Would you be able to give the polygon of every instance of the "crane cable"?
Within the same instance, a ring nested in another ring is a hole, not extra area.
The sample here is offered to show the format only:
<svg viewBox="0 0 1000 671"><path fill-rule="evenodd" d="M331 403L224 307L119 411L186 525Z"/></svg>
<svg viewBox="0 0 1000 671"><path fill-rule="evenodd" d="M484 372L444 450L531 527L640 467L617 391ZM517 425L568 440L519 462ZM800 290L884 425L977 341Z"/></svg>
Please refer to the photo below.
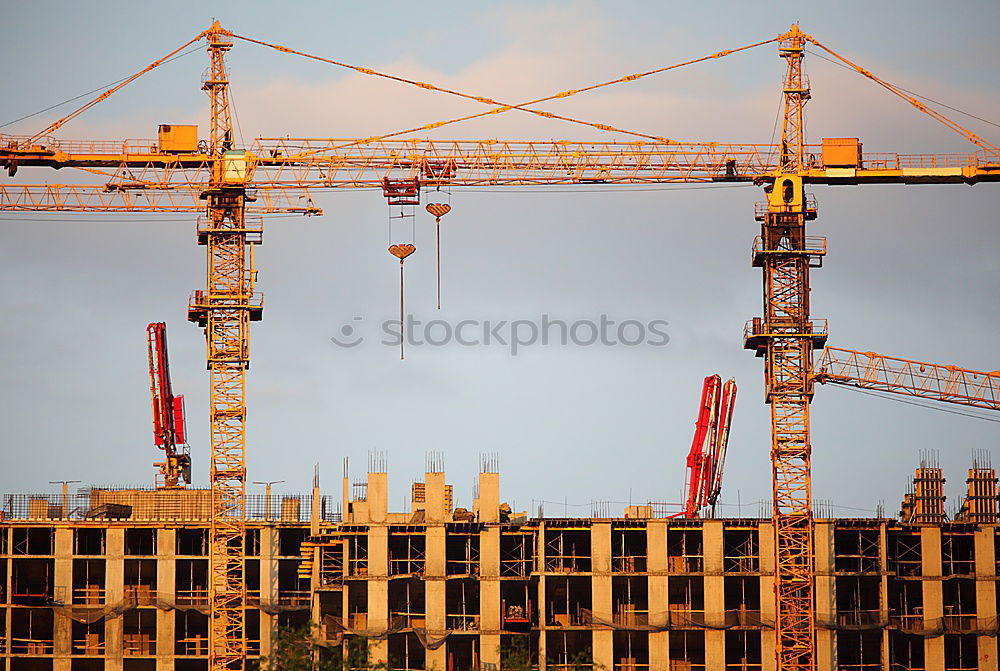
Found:
<svg viewBox="0 0 1000 671"><path fill-rule="evenodd" d="M926 114L979 147L992 153L1000 155L1000 149L987 141L972 131L959 124L943 114L919 101L916 97L907 93L902 89L888 82L829 48L811 36L806 35L805 39L865 77L871 80L905 101L918 110Z"/></svg>
<svg viewBox="0 0 1000 671"><path fill-rule="evenodd" d="M357 140L334 148L338 149L359 144L366 144L397 136L436 128L493 114L499 114L515 109L542 117L575 123L610 132L618 132L670 144L670 140L659 136L628 130L605 124L591 122L528 107L527 106L560 98L564 98L615 84L633 81L656 74L701 62L722 57L775 42L779 38L774 38L729 50L725 50L687 61L644 72L624 76L578 89L571 89L540 98L516 104L509 104L488 97L469 94L428 83L410 79L306 53L287 47L224 31L230 37L274 49L278 51L323 62L371 76L379 77L471 100L493 106L491 110L479 113L431 123L417 127ZM317 149L286 157L291 162L329 149Z"/></svg>

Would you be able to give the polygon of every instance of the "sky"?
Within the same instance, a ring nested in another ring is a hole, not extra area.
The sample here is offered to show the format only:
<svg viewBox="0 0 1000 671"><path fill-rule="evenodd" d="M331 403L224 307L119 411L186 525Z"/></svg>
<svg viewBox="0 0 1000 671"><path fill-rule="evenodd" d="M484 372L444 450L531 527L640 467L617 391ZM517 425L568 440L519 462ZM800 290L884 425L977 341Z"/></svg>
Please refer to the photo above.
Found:
<svg viewBox="0 0 1000 671"><path fill-rule="evenodd" d="M363 478L369 452L384 453L390 475L390 508L402 511L411 481L421 480L427 453L441 453L458 505L469 507L481 453L498 453L503 498L520 510L586 516L598 500L617 511L629 503L680 500L702 379L716 372L739 383L720 512L753 516L770 496L769 413L763 401L761 361L742 349L742 324L761 312L761 271L750 266L754 204L763 194L752 186L701 188L671 186L639 189L453 189L442 227L443 308L436 311L433 221L425 212L390 227L384 197L372 190L317 194L324 216L269 218L257 258L265 319L253 326L248 387L247 461L249 481L285 480L275 491L306 492L318 462L325 492L337 495L345 456L353 479ZM804 31L895 84L986 119L947 112L994 143L1000 138L997 3L862 2L794 4L618 2L347 3L182 2L150 9L126 2L7 2L0 6L4 26L0 133L31 134L88 99L37 112L121 79L186 42L216 19L235 32L329 58L504 100L525 100L771 38L798 21ZM158 452L152 445L145 335L147 322L167 321L174 389L186 397L196 486L208 485L208 383L202 331L185 321L187 295L204 284L204 248L196 246L194 216L0 214L0 481L0 492L56 492L50 480L79 480L86 485L151 485ZM809 234L828 236L829 255L812 276L812 316L829 319L831 345L990 371L1000 369L995 343L1000 326L999 189L996 185L814 187L821 211ZM1000 426L956 406L934 409L822 386L812 406L814 496L845 516L895 512L922 452L935 451L948 479L949 507L959 503L974 450L994 450ZM476 111L481 106L238 42L228 56L241 141L263 136L364 137ZM769 142L774 131L784 65L772 46L546 105L551 111L682 140ZM814 96L807 107L807 138L859 136L867 151L971 153L972 145L862 78L810 53L805 58ZM500 344L411 346L404 361L382 340L382 324L398 310L398 264L386 252L387 239L410 242L419 249L406 263L407 307L417 321L566 321L667 322L662 345L529 345L515 353ZM154 137L159 123L207 123L207 100L199 84L208 59L201 47L149 74L57 132L64 139ZM438 130L432 138L629 139L580 126L510 113ZM76 181L80 174L23 168L11 182ZM365 340L355 348L335 345L348 327Z"/></svg>

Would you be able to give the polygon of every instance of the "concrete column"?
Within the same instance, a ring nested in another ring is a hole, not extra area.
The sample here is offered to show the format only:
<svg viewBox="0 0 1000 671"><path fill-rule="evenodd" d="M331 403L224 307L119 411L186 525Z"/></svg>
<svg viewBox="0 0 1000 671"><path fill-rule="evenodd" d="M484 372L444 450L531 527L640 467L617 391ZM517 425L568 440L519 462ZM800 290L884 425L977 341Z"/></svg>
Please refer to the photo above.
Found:
<svg viewBox="0 0 1000 671"><path fill-rule="evenodd" d="M591 526L591 569L592 611L594 619L601 622L611 622L613 618L611 543L611 523L607 521L594 522ZM607 625L595 625L592 634L593 659L595 668L614 669L613 630Z"/></svg>
<svg viewBox="0 0 1000 671"><path fill-rule="evenodd" d="M53 595L56 602L68 605L72 603L73 537L73 529L66 527L60 527L55 530L54 564L53 571ZM71 664L70 658L72 647L72 620L57 613L54 617L53 630L54 656L53 667L54 671L69 671Z"/></svg>
<svg viewBox="0 0 1000 671"><path fill-rule="evenodd" d="M176 580L175 554L176 550L176 531L172 529L157 529L156 548L156 600L170 605L175 602ZM156 667L158 671L173 671L175 658L175 611L158 608L156 612Z"/></svg>
<svg viewBox="0 0 1000 671"><path fill-rule="evenodd" d="M834 524L828 520L816 521L814 533L815 579L814 595L817 620L836 620L836 583L834 575ZM837 668L837 652L836 631L818 627L816 631L816 663L817 671L831 671Z"/></svg>
<svg viewBox="0 0 1000 671"><path fill-rule="evenodd" d="M260 601L262 606L268 606L278 603L278 563L275 558L279 552L279 541L277 528L271 525L261 527L259 560L260 570ZM268 614L261 609L260 619L261 656L270 655L272 635L277 631L278 618L277 614Z"/></svg>
<svg viewBox="0 0 1000 671"><path fill-rule="evenodd" d="M942 576L942 541L941 528L937 526L926 526L921 529L922 574L925 578L922 583L924 623L929 627L939 625L943 616L943 585L941 580L927 579ZM944 636L925 638L925 671L944 671Z"/></svg>
<svg viewBox="0 0 1000 671"><path fill-rule="evenodd" d="M370 526L368 533L368 564L369 578L367 582L368 596L368 629L374 633L382 633L389 627L388 597L388 527L384 525ZM370 640L369 647L373 663L388 662L388 640ZM369 504L372 503L371 494L372 476L385 474L369 474Z"/></svg>
<svg viewBox="0 0 1000 671"><path fill-rule="evenodd" d="M704 565L704 600L706 623L715 626L721 626L725 620L725 598L723 568L723 522L716 520L705 520L702 524ZM709 629L705 631L706 669L725 669L725 631L721 629Z"/></svg>
<svg viewBox="0 0 1000 671"><path fill-rule="evenodd" d="M773 524L769 522L762 522L757 526L760 576L761 617L764 622L774 622L776 617L775 606L776 599L774 578L776 553ZM773 628L766 628L761 633L761 649L762 671L775 671L776 665L776 640Z"/></svg>
<svg viewBox="0 0 1000 671"><path fill-rule="evenodd" d="M388 480L387 473L383 472L377 473L369 473L367 483L367 505L369 521L376 523L384 523L387 521L388 505Z"/></svg>
<svg viewBox="0 0 1000 671"><path fill-rule="evenodd" d="M502 627L501 614L500 549L500 527L490 526L481 530L479 535L480 549L480 653L482 662L487 663L499 664L500 658L499 648L500 642L500 631ZM481 485L481 502L482 500L482 483Z"/></svg>
<svg viewBox="0 0 1000 671"><path fill-rule="evenodd" d="M448 521L448 513L445 492L446 487L445 480L445 474L442 472L429 472L425 474L425 519L430 523L440 523Z"/></svg>
<svg viewBox="0 0 1000 671"><path fill-rule="evenodd" d="M124 600L124 528L118 527L111 527L106 530L105 549L105 583L106 603L110 605L117 604ZM123 644L123 620L121 616L105 619L105 668L110 671L122 668Z"/></svg>
<svg viewBox="0 0 1000 671"><path fill-rule="evenodd" d="M888 565L888 555L887 523L883 521L879 527L880 534L879 543L879 568L883 573L881 577L880 612L880 621L889 622L888 579L886 573ZM882 629L882 646L881 665L882 671L889 671L889 629Z"/></svg>
<svg viewBox="0 0 1000 671"><path fill-rule="evenodd" d="M499 513L498 509L500 504L499 491L499 473L479 473L479 496L476 503L478 503L476 513L478 521L488 523L499 521Z"/></svg>
<svg viewBox="0 0 1000 671"><path fill-rule="evenodd" d="M651 520L647 522L646 538L647 546L648 591L649 619L651 626L662 627L667 623L667 580L667 520ZM667 671L669 667L668 649L669 631L650 632L648 640L650 671Z"/></svg>
<svg viewBox="0 0 1000 671"><path fill-rule="evenodd" d="M426 514L428 521L425 534L426 554L425 582L427 617L427 630L430 638L435 640L447 632L446 588L446 528L443 524L445 514L444 473L426 473ZM426 651L426 668L447 669L447 645L443 645L435 649Z"/></svg>
<svg viewBox="0 0 1000 671"><path fill-rule="evenodd" d="M997 612L996 590L994 581L996 564L994 539L995 527L984 527L976 529L975 536L976 610L980 627ZM983 671L997 671L998 667L997 657L998 653L996 636L980 635L978 639L978 668Z"/></svg>
<svg viewBox="0 0 1000 671"><path fill-rule="evenodd" d="M538 659L539 671L547 671L547 615L546 602L545 545L546 525L544 521L540 521L538 529L536 544L536 569L539 574L537 602L539 628Z"/></svg>

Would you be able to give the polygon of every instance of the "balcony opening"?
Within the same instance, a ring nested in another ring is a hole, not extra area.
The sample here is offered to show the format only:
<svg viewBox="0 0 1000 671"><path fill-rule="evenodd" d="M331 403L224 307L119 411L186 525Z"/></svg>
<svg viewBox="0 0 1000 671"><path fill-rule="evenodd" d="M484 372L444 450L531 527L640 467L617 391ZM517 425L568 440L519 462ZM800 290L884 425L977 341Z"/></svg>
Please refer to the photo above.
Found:
<svg viewBox="0 0 1000 671"><path fill-rule="evenodd" d="M978 636L971 634L946 634L944 637L945 671L977 671L978 667Z"/></svg>
<svg viewBox="0 0 1000 671"><path fill-rule="evenodd" d="M726 576L724 580L724 602L726 613L727 623L739 626L761 626L760 613L760 581L758 577Z"/></svg>
<svg viewBox="0 0 1000 671"><path fill-rule="evenodd" d="M702 576L669 576L668 581L668 608L671 624L679 626L704 625L704 582Z"/></svg>
<svg viewBox="0 0 1000 671"><path fill-rule="evenodd" d="M548 659L547 668L556 671L578 671L594 668L592 650L592 637L590 631L574 630L576 631L546 631L546 650Z"/></svg>
<svg viewBox="0 0 1000 671"><path fill-rule="evenodd" d="M501 576L510 577L528 577L533 570L535 534L517 533L507 533L501 532L500 545L500 568Z"/></svg>
<svg viewBox="0 0 1000 671"><path fill-rule="evenodd" d="M54 596L53 579L54 559L12 559L11 564L11 588L10 603L17 605L48 605Z"/></svg>
<svg viewBox="0 0 1000 671"><path fill-rule="evenodd" d="M148 606L155 605L156 596L157 574L156 559L124 559L124 595L127 600L133 600L137 606Z"/></svg>
<svg viewBox="0 0 1000 671"><path fill-rule="evenodd" d="M366 630L368 627L367 620L368 602L368 587L366 582L356 581L348 583L348 628L355 630Z"/></svg>
<svg viewBox="0 0 1000 671"><path fill-rule="evenodd" d="M837 572L860 573L876 573L881 570L880 553L880 534L878 529L864 529L849 528L834 530L834 568Z"/></svg>
<svg viewBox="0 0 1000 671"><path fill-rule="evenodd" d="M668 570L672 573L695 573L703 571L704 561L702 537L702 529L669 529L667 534Z"/></svg>
<svg viewBox="0 0 1000 671"><path fill-rule="evenodd" d="M310 579L299 577L298 570L301 559L277 559L278 569L278 602L283 605L293 605L308 606L310 602Z"/></svg>
<svg viewBox="0 0 1000 671"><path fill-rule="evenodd" d="M400 627L406 629L411 628L426 629L426 618L425 583L422 579L410 579L394 580L389 582L388 595L391 628Z"/></svg>
<svg viewBox="0 0 1000 671"><path fill-rule="evenodd" d="M8 560L0 558L0 604L4 604L8 602L7 583L7 574ZM0 648L0 656L4 651ZM4 535L2 531L0 531L0 536ZM1 615L0 619L3 619Z"/></svg>
<svg viewBox="0 0 1000 671"><path fill-rule="evenodd" d="M127 556L156 556L156 530L149 528L126 528L124 535L124 554Z"/></svg>
<svg viewBox="0 0 1000 671"><path fill-rule="evenodd" d="M922 576L922 561L921 538L919 532L902 532L890 531L888 538L888 555L889 571L894 573L898 576Z"/></svg>
<svg viewBox="0 0 1000 671"><path fill-rule="evenodd" d="M455 631L474 631L479 629L480 611L480 589L478 579L458 579L446 581L446 628Z"/></svg>
<svg viewBox="0 0 1000 671"><path fill-rule="evenodd" d="M648 633L636 631L615 631L613 637L613 649L614 671L646 671L649 667L649 656Z"/></svg>
<svg viewBox="0 0 1000 671"><path fill-rule="evenodd" d="M310 614L307 609L282 612L278 614L277 622L279 628L292 629L294 630L308 627L310 622Z"/></svg>
<svg viewBox="0 0 1000 671"><path fill-rule="evenodd" d="M880 609L881 579L876 576L852 577L838 576L835 583L838 624L842 626L867 626L880 624Z"/></svg>
<svg viewBox="0 0 1000 671"><path fill-rule="evenodd" d="M614 624L618 626L630 627L645 626L649 624L648 586L646 576L613 576L612 581L612 595Z"/></svg>
<svg viewBox="0 0 1000 671"><path fill-rule="evenodd" d="M261 653L260 618L260 611L256 609L248 609L245 613L245 627L247 643L247 653L248 657L259 657Z"/></svg>
<svg viewBox="0 0 1000 671"><path fill-rule="evenodd" d="M592 624L592 605L591 580L586 577L574 577L551 577L546 580L545 604L546 608L547 624L551 626L586 626Z"/></svg>
<svg viewBox="0 0 1000 671"><path fill-rule="evenodd" d="M975 578L956 578L943 581L943 591L944 625L946 630L960 632L970 631L976 628L977 605L976 600L976 583Z"/></svg>
<svg viewBox="0 0 1000 671"><path fill-rule="evenodd" d="M53 654L53 611L49 608L19 608L10 610L11 624L11 630L10 653L15 656L26 655L44 655Z"/></svg>
<svg viewBox="0 0 1000 671"><path fill-rule="evenodd" d="M480 541L478 532L459 532L449 531L446 541L446 575L478 575L480 563Z"/></svg>
<svg viewBox="0 0 1000 671"><path fill-rule="evenodd" d="M368 540L366 534L353 534L347 537L346 548L348 565L346 573L350 576L367 576L368 572Z"/></svg>
<svg viewBox="0 0 1000 671"><path fill-rule="evenodd" d="M139 608L127 611L123 615L123 656L147 656L156 654L157 610L153 608Z"/></svg>
<svg viewBox="0 0 1000 671"><path fill-rule="evenodd" d="M261 541L261 529L257 528L249 528L245 530L245 555L255 557L260 555Z"/></svg>
<svg viewBox="0 0 1000 671"><path fill-rule="evenodd" d="M677 630L670 631L668 641L671 671L705 671L705 632L701 630Z"/></svg>
<svg viewBox="0 0 1000 671"><path fill-rule="evenodd" d="M104 671L104 659L92 659L80 658L71 660L70 671Z"/></svg>
<svg viewBox="0 0 1000 671"><path fill-rule="evenodd" d="M974 536L970 533L944 533L942 540L942 571L944 576L957 575L975 575Z"/></svg>
<svg viewBox="0 0 1000 671"><path fill-rule="evenodd" d="M536 631L529 634L500 634L500 669L529 669L538 667L538 641L540 633Z"/></svg>
<svg viewBox="0 0 1000 671"><path fill-rule="evenodd" d="M889 664L891 669L904 669L908 671L924 671L925 666L924 657L924 637L890 629L889 634Z"/></svg>
<svg viewBox="0 0 1000 671"><path fill-rule="evenodd" d="M612 527L612 571L620 573L641 573L646 571L647 557L646 528L622 528Z"/></svg>
<svg viewBox="0 0 1000 671"><path fill-rule="evenodd" d="M156 671L156 659L127 659L129 658L123 660L123 671Z"/></svg>
<svg viewBox="0 0 1000 671"><path fill-rule="evenodd" d="M208 559L178 559L175 563L175 598L178 606L193 606L208 605Z"/></svg>
<svg viewBox="0 0 1000 671"><path fill-rule="evenodd" d="M571 529L549 528L545 532L545 559L546 571L566 573L589 572L591 568L591 535L589 529Z"/></svg>
<svg viewBox="0 0 1000 671"><path fill-rule="evenodd" d="M882 635L881 631L859 631L839 630L837 634L837 658L839 671L878 671L881 667L881 651Z"/></svg>
<svg viewBox="0 0 1000 671"><path fill-rule="evenodd" d="M479 636L450 636L446 641L447 671L480 671Z"/></svg>
<svg viewBox="0 0 1000 671"><path fill-rule="evenodd" d="M209 536L208 529L195 529L185 528L176 530L176 555L181 556L207 556Z"/></svg>
<svg viewBox="0 0 1000 671"><path fill-rule="evenodd" d="M193 610L175 610L175 655L182 656L204 656L208 654L208 616Z"/></svg>
<svg viewBox="0 0 1000 671"><path fill-rule="evenodd" d="M105 603L105 561L101 559L73 559L73 587L72 600L73 604L90 605L99 605Z"/></svg>
<svg viewBox="0 0 1000 671"><path fill-rule="evenodd" d="M426 540L424 534L414 533L394 533L390 532L388 544L389 556L389 575L420 575L424 573L426 553Z"/></svg>
<svg viewBox="0 0 1000 671"><path fill-rule="evenodd" d="M907 580L889 580L888 585L888 603L890 619L900 630L914 632L923 630L923 593L921 581Z"/></svg>
<svg viewBox="0 0 1000 671"><path fill-rule="evenodd" d="M12 529L13 555L52 555L54 544L54 529L49 527L38 528L34 527L25 529L17 528Z"/></svg>
<svg viewBox="0 0 1000 671"><path fill-rule="evenodd" d="M102 528L82 528L74 530L74 555L105 555L105 550L106 530Z"/></svg>
<svg viewBox="0 0 1000 671"><path fill-rule="evenodd" d="M761 671L762 663L761 632L752 630L727 630L725 636L725 647L726 671Z"/></svg>
<svg viewBox="0 0 1000 671"><path fill-rule="evenodd" d="M509 580L500 582L501 602L502 630L528 631L533 623L537 624L535 604L537 603L537 581L516 581Z"/></svg>
<svg viewBox="0 0 1000 671"><path fill-rule="evenodd" d="M759 571L759 549L757 529L726 529L723 534L724 556L724 571L728 573L755 573Z"/></svg>
<svg viewBox="0 0 1000 671"><path fill-rule="evenodd" d="M82 622L72 621L71 636L72 654L94 656L105 654L105 621L103 617L92 622Z"/></svg>
<svg viewBox="0 0 1000 671"><path fill-rule="evenodd" d="M309 530L304 528L280 528L278 531L278 552L279 556L288 557L299 557L300 553L301 543L309 536Z"/></svg>
<svg viewBox="0 0 1000 671"><path fill-rule="evenodd" d="M398 634L393 634L388 636L388 650L389 662L393 671L422 671L425 667L425 648L415 633L409 632Z"/></svg>
<svg viewBox="0 0 1000 671"><path fill-rule="evenodd" d="M177 659L175 662L175 671L208 671L208 661L205 659Z"/></svg>

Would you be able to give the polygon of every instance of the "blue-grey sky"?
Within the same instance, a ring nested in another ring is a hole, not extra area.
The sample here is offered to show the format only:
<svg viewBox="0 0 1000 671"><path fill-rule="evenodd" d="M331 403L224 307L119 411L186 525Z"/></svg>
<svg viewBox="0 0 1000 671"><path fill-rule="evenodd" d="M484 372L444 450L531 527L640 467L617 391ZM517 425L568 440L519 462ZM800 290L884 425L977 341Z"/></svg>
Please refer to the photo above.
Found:
<svg viewBox="0 0 1000 671"><path fill-rule="evenodd" d="M667 320L670 343L663 347L528 347L514 358L503 347L413 347L403 363L392 349L372 342L397 305L397 264L386 252L387 207L376 192L321 194L324 217L271 219L257 257L267 309L253 331L248 390L248 479L285 481L289 491L304 491L318 461L329 493L336 493L343 456L360 478L369 449L388 455L392 507L398 510L428 451L442 452L460 505L469 505L479 452L499 452L504 500L588 513L590 501L678 501L702 377L715 371L740 383L722 499L753 514L770 489L768 410L763 403L761 361L741 348L742 323L761 312L761 272L749 266L757 188L582 190L561 193L455 190L443 226L444 310L434 311L433 223L424 212L416 217L416 254L407 261L407 302L416 319L562 319ZM797 4L620 2L346 3L181 2L152 7L122 2L7 2L0 5L4 70L0 125L119 79L188 40L216 19L237 32L324 56L502 99L523 100L773 37L794 21L826 44L901 86L1000 124L996 3L862 2ZM186 395L197 484L207 484L207 376L202 332L184 319L187 294L204 285L204 250L195 244L193 217L163 215L130 217L0 214L0 372L0 491L46 491L50 480L77 479L89 484L151 484L153 472L144 328L148 321L167 320L175 391ZM987 370L997 369L1000 186L816 187L821 212L810 233L829 237L829 256L813 277L813 315L830 319L831 344ZM881 500L893 512L921 450L939 450L952 504L959 498L973 449L992 449L998 424L831 388L819 388L813 408L814 496L863 514ZM235 106L244 139L257 135L366 136L475 111L477 106L239 43L230 55ZM678 139L769 142L778 110L783 61L770 46L549 106L554 111ZM860 136L867 151L969 152L972 146L856 75L808 55L814 99L808 105L808 138ZM59 132L64 139L153 137L158 123L207 123L207 102L198 79L208 60L201 48L140 80ZM599 139L599 131L512 113L438 131L434 137ZM73 105L1 127L3 133L34 133ZM344 350L329 341L346 323L358 326L369 342ZM79 174L21 169L15 181L74 181ZM996 142L998 127L954 113L955 119Z"/></svg>

